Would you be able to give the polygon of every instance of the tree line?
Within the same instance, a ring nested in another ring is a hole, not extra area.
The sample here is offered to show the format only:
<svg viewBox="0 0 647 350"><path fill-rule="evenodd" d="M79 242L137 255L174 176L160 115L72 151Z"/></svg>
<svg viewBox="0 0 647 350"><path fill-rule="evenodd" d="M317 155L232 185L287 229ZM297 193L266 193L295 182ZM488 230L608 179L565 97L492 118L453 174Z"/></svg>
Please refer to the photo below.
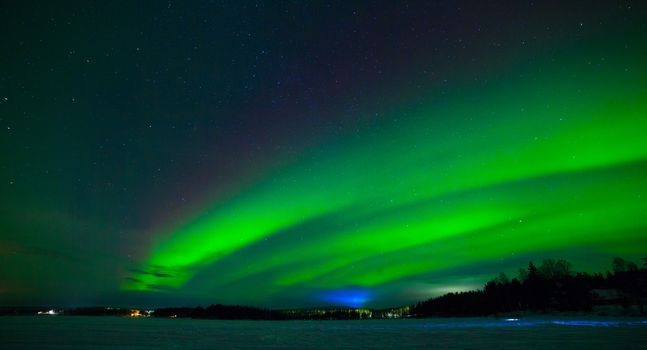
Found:
<svg viewBox="0 0 647 350"><path fill-rule="evenodd" d="M160 308L155 310L153 317L172 318L216 319L227 320L354 320L368 318L367 313L368 309L337 308L321 309L279 310L265 309L247 306L215 304L205 308L201 307Z"/></svg>
<svg viewBox="0 0 647 350"><path fill-rule="evenodd" d="M227 305L218 304L209 306L205 308L201 307L159 308L154 311L154 317L175 318L217 319L234 320L234 319L245 320L263 320L282 319L283 315L277 310L263 309L249 306Z"/></svg>
<svg viewBox="0 0 647 350"><path fill-rule="evenodd" d="M534 312L591 311L595 305L618 304L628 312L632 306L637 308L640 314L644 314L644 300L647 296L647 257L641 269L636 263L619 258L613 258L612 271L601 273L572 272L572 263L565 260L545 259L539 267L530 261L527 268L520 269L517 277L510 279L503 272L496 278L486 283L484 289L458 293L450 293L418 303L411 308L410 316L419 317L486 316L527 311Z"/></svg>

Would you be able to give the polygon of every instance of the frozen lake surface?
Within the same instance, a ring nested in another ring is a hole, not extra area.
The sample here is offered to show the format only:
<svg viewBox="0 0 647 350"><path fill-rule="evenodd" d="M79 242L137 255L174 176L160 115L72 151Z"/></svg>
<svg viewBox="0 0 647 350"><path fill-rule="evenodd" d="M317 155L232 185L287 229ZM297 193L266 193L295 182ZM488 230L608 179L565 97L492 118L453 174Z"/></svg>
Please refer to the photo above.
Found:
<svg viewBox="0 0 647 350"><path fill-rule="evenodd" d="M303 349L400 348L457 349L647 349L647 321L640 319L527 319L516 321L490 319L429 319L341 321L232 321L177 319L142 319L111 317L86 317L54 316L50 317L0 317L0 349L281 349L286 348Z"/></svg>

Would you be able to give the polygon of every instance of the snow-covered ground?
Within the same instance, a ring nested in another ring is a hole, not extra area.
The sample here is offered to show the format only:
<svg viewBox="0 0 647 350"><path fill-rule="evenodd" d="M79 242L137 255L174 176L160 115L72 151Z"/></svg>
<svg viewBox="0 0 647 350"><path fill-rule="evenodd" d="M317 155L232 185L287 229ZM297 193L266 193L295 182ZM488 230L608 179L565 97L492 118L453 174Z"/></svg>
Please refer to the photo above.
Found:
<svg viewBox="0 0 647 350"><path fill-rule="evenodd" d="M378 320L354 321L234 321L175 319L143 319L108 317L41 316L37 317L0 317L0 349L273 349L292 348L297 349L404 348L451 349L647 349L647 319L602 319L598 318L501 320L491 319Z"/></svg>

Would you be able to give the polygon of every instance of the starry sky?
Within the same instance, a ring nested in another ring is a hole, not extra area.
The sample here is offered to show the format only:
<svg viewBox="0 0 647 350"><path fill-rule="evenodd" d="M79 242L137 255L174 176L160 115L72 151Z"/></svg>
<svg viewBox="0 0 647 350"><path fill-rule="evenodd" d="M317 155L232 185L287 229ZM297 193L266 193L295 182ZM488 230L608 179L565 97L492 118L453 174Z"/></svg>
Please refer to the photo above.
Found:
<svg viewBox="0 0 647 350"><path fill-rule="evenodd" d="M383 307L410 303L448 292L474 289L503 271L513 276L532 259L565 258L579 271L605 271L615 255L636 261L647 254L647 3L622 1L294 1L278 2L215 1L3 2L0 6L0 134L0 305L57 305L186 306L221 303L276 307L335 305Z"/></svg>

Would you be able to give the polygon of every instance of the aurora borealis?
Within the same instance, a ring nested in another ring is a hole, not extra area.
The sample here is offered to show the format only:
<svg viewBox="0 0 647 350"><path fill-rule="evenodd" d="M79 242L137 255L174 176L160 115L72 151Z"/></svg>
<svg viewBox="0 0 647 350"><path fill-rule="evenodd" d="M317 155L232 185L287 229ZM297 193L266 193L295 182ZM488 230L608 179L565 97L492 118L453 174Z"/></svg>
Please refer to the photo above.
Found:
<svg viewBox="0 0 647 350"><path fill-rule="evenodd" d="M427 2L388 4L338 2L302 4L212 3L114 4L44 8L30 5L2 12L8 50L1 62L7 69L0 79L2 139L0 254L0 300L3 304L46 303L90 304L99 303L165 305L217 302L279 307L326 305L385 306L413 302L449 291L473 289L502 271L512 275L530 260L565 258L581 271L607 270L614 255L635 260L647 256L647 8L640 2L550 2L535 3Z"/></svg>

